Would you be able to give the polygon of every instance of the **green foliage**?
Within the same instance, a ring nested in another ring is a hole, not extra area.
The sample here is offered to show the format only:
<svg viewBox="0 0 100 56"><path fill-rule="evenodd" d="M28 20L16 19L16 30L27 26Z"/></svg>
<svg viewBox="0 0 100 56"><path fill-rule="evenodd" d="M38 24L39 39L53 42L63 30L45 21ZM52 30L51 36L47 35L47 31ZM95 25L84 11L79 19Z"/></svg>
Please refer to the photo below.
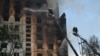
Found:
<svg viewBox="0 0 100 56"><path fill-rule="evenodd" d="M2 26L4 27L0 27L0 41L4 41L9 39L10 37L9 32L6 26Z"/></svg>
<svg viewBox="0 0 100 56"><path fill-rule="evenodd" d="M8 27L6 25L2 25L4 26L0 27L0 41L10 41L10 42L14 40L19 40L18 29L18 27L16 27L16 28L12 25L9 26L9 30Z"/></svg>
<svg viewBox="0 0 100 56"><path fill-rule="evenodd" d="M10 52L9 51L9 56L12 56L11 51L14 50L14 44L18 43L19 45L20 42L19 35L19 31L18 27L19 29L18 25L16 28L15 25L11 23L9 26L5 25L4 24L1 28L0 26L0 42L2 42L7 41L12 43L12 47L11 45L12 48ZM0 48L0 56L2 52L1 52L3 48ZM7 56L8 56L8 55L7 54Z"/></svg>

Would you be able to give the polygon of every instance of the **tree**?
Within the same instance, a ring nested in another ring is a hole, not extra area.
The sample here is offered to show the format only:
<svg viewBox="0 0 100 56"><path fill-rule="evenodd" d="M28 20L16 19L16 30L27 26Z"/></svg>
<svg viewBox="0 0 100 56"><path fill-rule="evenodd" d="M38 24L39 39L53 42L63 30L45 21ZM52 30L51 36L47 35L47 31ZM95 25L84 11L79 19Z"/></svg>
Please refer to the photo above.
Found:
<svg viewBox="0 0 100 56"><path fill-rule="evenodd" d="M97 52L100 52L100 48L99 41L97 37L93 35L93 37L92 35L88 41L89 45L94 48ZM83 43L82 46L84 55L87 56L97 56L87 44Z"/></svg>
<svg viewBox="0 0 100 56"><path fill-rule="evenodd" d="M11 43L11 48L10 46L9 54L3 54L5 55L12 56L14 54L15 44L20 44L19 35L18 36L19 30L18 32L18 27L15 27L15 25L11 24L10 23L9 27L5 25L1 26L0 29L0 43L2 43L6 41L6 42ZM4 53L2 52L3 48L1 46L0 50L0 55L2 56L1 53ZM7 48L6 49L7 51Z"/></svg>
<svg viewBox="0 0 100 56"><path fill-rule="evenodd" d="M2 26L1 28L0 26L0 44L7 40L8 40L10 35L8 34L8 30L6 26ZM1 54L3 49L4 48L0 47L0 55L3 56Z"/></svg>

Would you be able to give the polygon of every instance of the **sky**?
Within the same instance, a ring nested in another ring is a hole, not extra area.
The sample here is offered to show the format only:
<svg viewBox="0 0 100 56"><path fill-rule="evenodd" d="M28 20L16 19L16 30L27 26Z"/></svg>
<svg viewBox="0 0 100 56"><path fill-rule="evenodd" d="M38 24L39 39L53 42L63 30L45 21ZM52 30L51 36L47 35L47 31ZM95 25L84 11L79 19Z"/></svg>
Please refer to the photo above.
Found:
<svg viewBox="0 0 100 56"><path fill-rule="evenodd" d="M79 33L81 36L82 37L86 39L87 39L91 38L89 37L94 35L97 36L100 40L100 0L59 0L59 7L60 5L59 9L60 15L64 12L66 13L66 17L67 23L66 22L67 28L67 33L68 37L75 48L80 55L80 51L81 49L78 43L79 41L80 40L76 37L72 35L72 29L74 26L78 28L79 32ZM71 56L75 56L71 49L69 47L69 55Z"/></svg>

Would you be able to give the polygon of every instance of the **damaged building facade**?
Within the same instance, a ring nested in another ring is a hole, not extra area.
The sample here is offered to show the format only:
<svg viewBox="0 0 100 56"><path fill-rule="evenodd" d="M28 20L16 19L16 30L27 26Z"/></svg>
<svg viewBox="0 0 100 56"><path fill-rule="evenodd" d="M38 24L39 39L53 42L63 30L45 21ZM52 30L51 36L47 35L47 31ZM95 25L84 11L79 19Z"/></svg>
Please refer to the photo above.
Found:
<svg viewBox="0 0 100 56"><path fill-rule="evenodd" d="M0 25L5 25L9 27L9 24L12 23L17 27L19 32L18 34L18 38L20 38L21 43L21 47L19 48L15 48L13 56L57 56L57 50L59 47L62 41L66 35L66 21L65 14L63 14L59 19L59 15L58 2L57 0L0 0ZM8 42L5 42L2 46L2 42L1 45L3 48L4 46L4 49L9 49L10 45ZM64 33L63 35L61 32L62 30ZM6 50L8 54L10 52ZM59 27L60 25L60 29ZM50 8L52 9L49 9ZM67 47L66 48L67 50ZM67 55L67 52L66 53Z"/></svg>

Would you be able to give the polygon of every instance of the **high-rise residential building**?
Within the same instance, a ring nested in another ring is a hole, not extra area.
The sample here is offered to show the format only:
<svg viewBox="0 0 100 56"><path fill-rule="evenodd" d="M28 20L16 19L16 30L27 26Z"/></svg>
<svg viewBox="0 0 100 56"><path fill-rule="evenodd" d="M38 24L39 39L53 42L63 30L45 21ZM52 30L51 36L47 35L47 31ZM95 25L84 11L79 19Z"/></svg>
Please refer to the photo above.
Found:
<svg viewBox="0 0 100 56"><path fill-rule="evenodd" d="M60 18L59 15L59 10L58 1L56 0L0 0L0 25L5 25L9 27L9 26L11 23L16 27L14 28L19 28L16 30L20 31L16 34L18 34L18 38L20 39L21 47L19 48L16 47L17 44L16 43L13 51L15 52L11 55L16 56L57 56L57 50L59 47L63 39L66 35L66 21L65 14L63 14ZM5 50L7 47L6 53L9 53L9 48L10 50L11 43L5 42L3 43L1 43L1 48L2 46ZM3 54L6 52L2 51L4 52ZM66 48L67 50L67 47ZM67 55L67 52L66 53Z"/></svg>

